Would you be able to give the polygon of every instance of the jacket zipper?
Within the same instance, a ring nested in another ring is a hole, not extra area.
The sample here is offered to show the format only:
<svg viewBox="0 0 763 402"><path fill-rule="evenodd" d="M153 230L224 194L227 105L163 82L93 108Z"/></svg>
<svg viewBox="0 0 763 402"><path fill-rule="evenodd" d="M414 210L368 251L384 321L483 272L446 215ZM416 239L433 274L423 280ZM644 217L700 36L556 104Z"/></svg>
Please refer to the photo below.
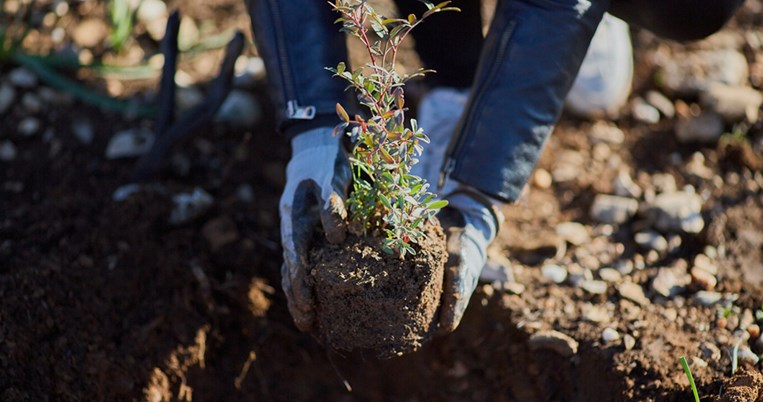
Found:
<svg viewBox="0 0 763 402"><path fill-rule="evenodd" d="M509 41L516 26L516 21L512 19L506 27L500 37L498 50L493 54L496 56L491 59L490 68L485 79L480 82L474 95L473 99L474 105L470 108L462 129L454 140L446 153L446 157L438 183L438 188L443 189L450 176L455 170L457 166L457 160L465 141L465 137L464 133L470 132L475 123L475 115L480 109L483 102L484 94L498 72L500 64L502 63Z"/></svg>
<svg viewBox="0 0 763 402"><path fill-rule="evenodd" d="M274 26L278 56L280 60L279 67L281 71L282 85L286 94L286 115L287 119L311 120L315 117L316 111L316 107L311 105L305 106L300 106L298 97L292 81L291 69L288 58L282 26L283 22L277 0L267 0L271 16L271 20L275 22Z"/></svg>

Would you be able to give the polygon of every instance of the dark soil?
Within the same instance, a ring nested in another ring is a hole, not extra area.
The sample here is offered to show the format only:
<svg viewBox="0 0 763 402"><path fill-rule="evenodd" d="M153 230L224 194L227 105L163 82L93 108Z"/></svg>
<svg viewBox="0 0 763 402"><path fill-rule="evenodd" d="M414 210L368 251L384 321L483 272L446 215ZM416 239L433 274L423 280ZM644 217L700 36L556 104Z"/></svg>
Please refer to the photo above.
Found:
<svg viewBox="0 0 763 402"><path fill-rule="evenodd" d="M723 390L721 395L714 400L718 402L763 402L763 374L756 371L742 370L730 378L726 379L723 383Z"/></svg>
<svg viewBox="0 0 763 402"><path fill-rule="evenodd" d="M444 235L439 225L426 224L425 229L426 239L416 246L416 254L403 260L397 255L383 252L380 236L350 236L341 244L335 245L324 241L316 245L311 252L310 263L317 303L317 336L325 344L335 349L349 351L357 348L374 350L380 357L389 357L415 351L434 334L437 328L437 315L443 283L444 266L447 254Z"/></svg>

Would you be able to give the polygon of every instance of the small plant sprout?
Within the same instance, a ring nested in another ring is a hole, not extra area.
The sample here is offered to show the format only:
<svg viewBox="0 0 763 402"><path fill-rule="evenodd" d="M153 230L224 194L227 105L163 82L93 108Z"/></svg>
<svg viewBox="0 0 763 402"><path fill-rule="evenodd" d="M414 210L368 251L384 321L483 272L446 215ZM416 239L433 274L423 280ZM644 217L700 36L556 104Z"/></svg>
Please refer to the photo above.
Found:
<svg viewBox="0 0 763 402"><path fill-rule="evenodd" d="M370 114L365 118L357 114L352 117L341 104L336 104L336 112L342 122L334 129L334 134L347 133L353 143L350 159L353 176L353 189L347 200L351 231L359 234L378 229L385 233L384 251L397 252L402 259L407 254L416 254L411 243L417 243L424 238L423 224L433 218L437 211L447 205L447 201L436 199L425 180L411 173L411 167L417 163L428 138L413 118L406 127L404 86L407 81L433 71L423 69L401 76L395 69L399 46L409 33L431 15L443 11L459 11L446 1L436 5L427 1L422 1L428 9L420 18L412 14L404 18L386 18L380 15L364 0L337 0L328 2L340 16L335 22L342 25L341 31L359 39L365 47L370 61L365 66L349 72L344 62L327 69L346 81L356 93L359 102Z"/></svg>
<svg viewBox="0 0 763 402"><path fill-rule="evenodd" d="M697 388L686 359L683 355L679 359L681 365L689 381L690 386L692 391L695 402L700 402L700 400Z"/></svg>

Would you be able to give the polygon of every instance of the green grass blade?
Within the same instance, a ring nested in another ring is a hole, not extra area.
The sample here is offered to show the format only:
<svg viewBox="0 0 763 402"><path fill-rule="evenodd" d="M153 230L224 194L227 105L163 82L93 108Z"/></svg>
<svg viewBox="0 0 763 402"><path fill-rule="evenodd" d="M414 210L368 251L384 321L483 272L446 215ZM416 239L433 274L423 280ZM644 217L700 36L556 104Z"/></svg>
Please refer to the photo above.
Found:
<svg viewBox="0 0 763 402"><path fill-rule="evenodd" d="M695 402L700 402L700 400L695 382L685 357L681 356L679 359L681 365L689 381L691 387Z"/></svg>

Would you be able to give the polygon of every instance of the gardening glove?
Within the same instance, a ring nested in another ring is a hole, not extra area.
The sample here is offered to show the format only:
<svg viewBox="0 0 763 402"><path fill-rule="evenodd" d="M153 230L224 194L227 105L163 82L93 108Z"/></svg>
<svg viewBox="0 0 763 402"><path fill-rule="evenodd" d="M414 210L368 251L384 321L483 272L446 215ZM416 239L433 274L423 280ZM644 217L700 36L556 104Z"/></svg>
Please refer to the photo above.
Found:
<svg viewBox="0 0 763 402"><path fill-rule="evenodd" d="M445 267L445 275L439 321L439 333L446 334L456 329L464 313L473 292L477 285L480 274L487 260L487 248L495 237L503 218L498 203L490 199L473 189L466 187L461 187L445 197L450 203L438 213L438 218L446 234L448 257Z"/></svg>
<svg viewBox="0 0 763 402"><path fill-rule="evenodd" d="M339 137L332 136L332 128L317 128L298 135L292 141L292 157L286 168L286 185L280 200L279 207L281 222L281 239L284 256L282 267L282 286L287 298L289 310L297 327L303 331L310 331L314 321L314 296L311 288L307 282L307 265L311 239L316 226L320 221L327 240L332 243L341 243L346 237L344 197L351 177L347 157L341 145Z"/></svg>
<svg viewBox="0 0 763 402"><path fill-rule="evenodd" d="M443 87L433 89L424 96L418 106L417 118L418 126L423 128L425 133L430 138L430 143L425 147L418 164L412 166L411 173L424 179L433 187L438 181L445 153L452 137L456 126L465 107L468 98L469 90ZM449 181L438 193L446 194L456 189L454 181Z"/></svg>

